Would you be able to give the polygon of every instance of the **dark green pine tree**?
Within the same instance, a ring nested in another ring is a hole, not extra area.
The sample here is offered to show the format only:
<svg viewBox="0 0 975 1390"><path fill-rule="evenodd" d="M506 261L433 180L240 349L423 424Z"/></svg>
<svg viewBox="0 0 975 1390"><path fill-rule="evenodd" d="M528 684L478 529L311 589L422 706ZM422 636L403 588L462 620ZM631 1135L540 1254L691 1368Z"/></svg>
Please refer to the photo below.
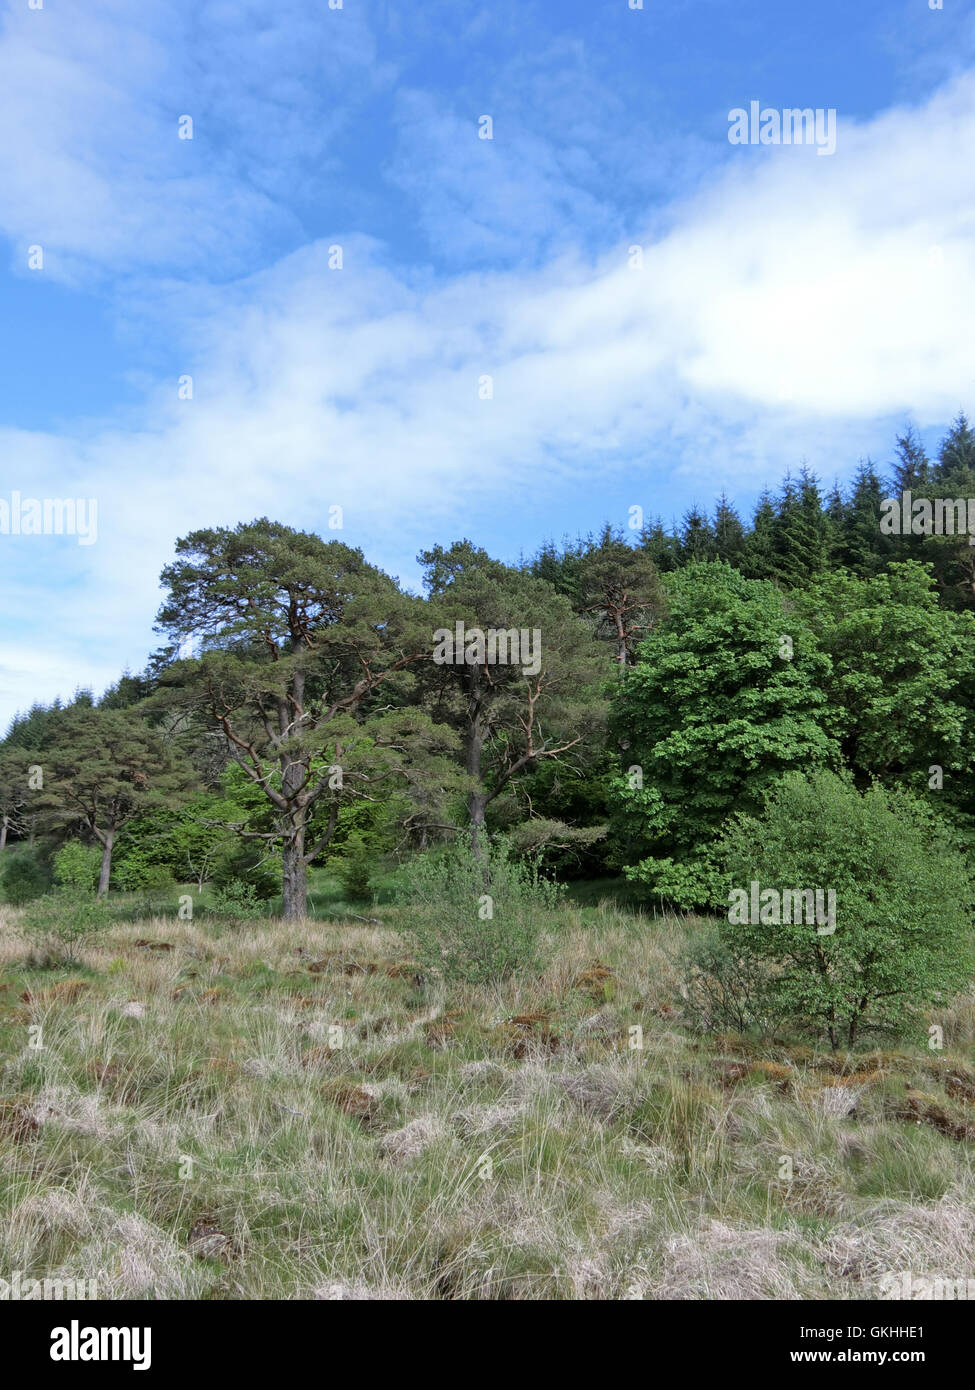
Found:
<svg viewBox="0 0 975 1390"><path fill-rule="evenodd" d="M29 803L29 779L28 766L31 760L27 752L12 745L0 745L0 857L4 853L9 833L17 833L21 827L23 814Z"/></svg>
<svg viewBox="0 0 975 1390"><path fill-rule="evenodd" d="M784 483L777 513L775 531L775 551L778 574L783 582L793 587L812 581L828 567L834 547L834 540L817 479L807 466L803 465L797 482L788 474Z"/></svg>
<svg viewBox="0 0 975 1390"><path fill-rule="evenodd" d="M939 489L939 495L965 496L975 493L975 435L964 413L960 412L952 424L940 447L939 458L934 470L934 481Z"/></svg>
<svg viewBox="0 0 975 1390"><path fill-rule="evenodd" d="M417 557L425 570L436 644L446 635L450 649L442 648L443 661L434 656L420 671L424 706L437 712L438 722L456 730L462 752L471 851L479 859L485 853L489 811L514 792L524 777L544 760L558 759L564 764L597 740L603 712L599 691L608 665L593 642L593 623L575 615L567 599L533 576L497 562L466 539L447 547L437 545ZM465 651L463 661L451 660L453 634L459 620L470 630L505 632L536 627L543 636L534 671L521 662ZM636 612L616 588L620 570L630 599L628 565L651 571L646 556L614 540L592 549L586 584L605 586L613 591L594 617L607 617L609 607L626 608L626 623L632 636ZM615 562L609 552L619 543L626 553Z"/></svg>
<svg viewBox="0 0 975 1390"><path fill-rule="evenodd" d="M775 573L775 551L774 546L776 518L775 501L766 489L759 497L753 516L752 526L746 536L742 570L750 579L771 579Z"/></svg>
<svg viewBox="0 0 975 1390"><path fill-rule="evenodd" d="M656 516L645 525L639 536L639 547L648 553L659 573L672 572L681 566L681 546L679 538L674 531L666 532L660 517Z"/></svg>
<svg viewBox="0 0 975 1390"><path fill-rule="evenodd" d="M572 544L565 535L560 549L551 541L545 543L530 562L523 566L531 574L550 583L557 592L566 596L575 605L580 599L580 581L579 574L583 556L594 543L590 535L588 544L580 539Z"/></svg>
<svg viewBox="0 0 975 1390"><path fill-rule="evenodd" d="M880 532L881 503L886 495L884 484L870 459L859 464L850 494L840 553L841 562L863 578L879 573L893 554L892 538Z"/></svg>
<svg viewBox="0 0 975 1390"><path fill-rule="evenodd" d="M50 814L54 823L83 827L101 845L102 855L98 892L101 897L109 891L113 851L119 837L134 818L152 806L175 810L195 787L195 773L134 710L99 709L78 702L62 714L57 722L54 745L44 753L45 785L36 798L37 808Z"/></svg>
<svg viewBox="0 0 975 1390"><path fill-rule="evenodd" d="M842 542L847 519L847 504L844 498L838 481L836 479L825 498L825 511L832 533L834 549L834 558L838 558L842 547Z"/></svg>
<svg viewBox="0 0 975 1390"><path fill-rule="evenodd" d="M606 525L597 543L593 543L582 560L580 574L580 600L572 603L575 611L595 623L595 636L610 641L619 670L634 662L637 643L645 638L666 609L657 571L649 555L642 549L628 544L623 533Z"/></svg>
<svg viewBox="0 0 975 1390"><path fill-rule="evenodd" d="M737 511L723 491L716 504L713 528L716 557L729 563L738 568L742 567L745 549L745 531Z"/></svg>
<svg viewBox="0 0 975 1390"><path fill-rule="evenodd" d="M948 607L966 609L975 605L975 547L970 545L964 518L961 523L962 535L953 534L957 519L953 512L948 533L934 535L921 542L922 557L933 564L942 600ZM933 468L931 481L924 491L927 496L948 499L966 499L975 496L975 434L962 411L954 420L940 446L938 459ZM900 541L900 550L908 555L917 553L918 538L909 537Z"/></svg>
<svg viewBox="0 0 975 1390"><path fill-rule="evenodd" d="M127 709L138 705L152 694L152 684L147 675L135 676L126 668L117 682L108 688L98 702L98 707L102 709Z"/></svg>
<svg viewBox="0 0 975 1390"><path fill-rule="evenodd" d="M696 561L708 561L716 558L716 538L707 515L699 510L696 505L692 505L683 518L681 533L681 548L684 564Z"/></svg>
<svg viewBox="0 0 975 1390"><path fill-rule="evenodd" d="M934 467L912 425L905 433L897 437L895 449L896 461L893 465L890 483L890 495L900 498L905 491L909 491L916 496L933 496ZM886 538L890 548L891 558L898 560L915 559L919 557L917 540L909 534Z"/></svg>
<svg viewBox="0 0 975 1390"><path fill-rule="evenodd" d="M771 577L788 584L796 582L794 577L790 539L796 522L799 500L798 486L790 471L785 476L775 503L775 514L772 533L773 547Z"/></svg>
<svg viewBox="0 0 975 1390"><path fill-rule="evenodd" d="M15 715L7 731L5 742L28 750L35 751L45 746L49 740L51 727L55 722L62 709L61 698L55 698L51 705L46 707L36 702L27 713L19 713Z"/></svg>
<svg viewBox="0 0 975 1390"><path fill-rule="evenodd" d="M432 750L440 738L424 710L404 708L417 668L431 660L433 617L426 603L401 591L396 581L365 561L361 551L263 518L236 527L198 530L176 543L176 560L161 573L165 596L157 623L170 641L160 658L169 708L196 719L227 745L243 782L253 787L266 811L269 828L239 832L282 855L282 917L293 921L307 916L307 866L329 849L340 827L339 812L378 795L383 784L401 784L421 772L428 785L440 785L447 765L437 752L429 762L420 744ZM439 552L432 559L439 580L447 583L458 556ZM202 645L200 658L169 661L189 639ZM523 581L559 604L549 586L522 574Z"/></svg>
<svg viewBox="0 0 975 1390"><path fill-rule="evenodd" d="M924 494L932 482L932 464L913 426L909 426L905 434L898 436L895 449L897 461L893 466L891 481L893 494L898 496L906 490Z"/></svg>

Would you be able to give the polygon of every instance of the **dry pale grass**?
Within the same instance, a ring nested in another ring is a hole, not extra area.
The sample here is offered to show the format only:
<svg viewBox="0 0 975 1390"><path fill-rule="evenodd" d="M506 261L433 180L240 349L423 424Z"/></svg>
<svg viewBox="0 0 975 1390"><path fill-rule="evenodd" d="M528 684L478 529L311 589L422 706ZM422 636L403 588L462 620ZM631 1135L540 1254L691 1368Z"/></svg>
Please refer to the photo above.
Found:
<svg viewBox="0 0 975 1390"><path fill-rule="evenodd" d="M24 937L17 912L0 908L0 1266L36 1277L94 1279L105 1298L526 1299L878 1298L882 1275L904 1268L952 1279L971 1277L975 1232L971 1144L960 1138L975 1095L972 1000L960 1000L945 1014L946 1052L936 1058L924 1049L839 1061L805 1047L696 1036L685 1023L673 961L685 924L668 918L639 922L606 907L564 914L545 973L492 988L448 988L419 974L395 929L263 922L230 930L163 918L102 931L62 962Z"/></svg>

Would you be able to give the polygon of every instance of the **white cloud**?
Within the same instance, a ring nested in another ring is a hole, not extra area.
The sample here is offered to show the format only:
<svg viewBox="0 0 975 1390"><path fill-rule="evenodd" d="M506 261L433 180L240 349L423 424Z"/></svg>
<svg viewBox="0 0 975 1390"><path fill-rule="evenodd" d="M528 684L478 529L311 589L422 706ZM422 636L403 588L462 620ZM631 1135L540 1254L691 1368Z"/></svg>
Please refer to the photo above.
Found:
<svg viewBox="0 0 975 1390"><path fill-rule="evenodd" d="M975 78L969 74L916 110L896 110L859 127L840 121L837 155L820 159L812 149L735 149L727 173L669 215L667 232L647 246L642 271L628 269L626 237L595 261L571 249L539 268L435 277L393 269L375 241L340 233L346 266L330 271L326 242L306 247L263 272L223 287L171 289L167 312L196 387L193 402L177 401L175 380L158 385L139 421L65 437L1 436L9 486L60 496L70 475L72 494L100 498L100 543L82 554L61 549L46 576L20 572L24 551L0 548L0 582L22 595L34 583L45 597L52 645L74 685L141 659L158 599L157 576L177 536L203 524L230 524L264 513L309 530L323 527L332 502L346 508L345 540L412 577L401 561L421 544L477 531L487 508L536 509L538 539L557 530L565 487L590 480L594 526L602 520L601 483L625 468L636 493L672 470L700 481L704 496L774 478L804 454L825 474L851 466L861 450L911 413L922 425L943 421L972 395L975 355L970 330L975 304L975 168L962 156L975 137ZM52 663L19 660L9 663L6 715L50 687ZM478 400L477 381L485 373L494 378L494 400ZM152 314L149 300L129 305L129 315ZM70 591L62 590L65 564L72 565Z"/></svg>

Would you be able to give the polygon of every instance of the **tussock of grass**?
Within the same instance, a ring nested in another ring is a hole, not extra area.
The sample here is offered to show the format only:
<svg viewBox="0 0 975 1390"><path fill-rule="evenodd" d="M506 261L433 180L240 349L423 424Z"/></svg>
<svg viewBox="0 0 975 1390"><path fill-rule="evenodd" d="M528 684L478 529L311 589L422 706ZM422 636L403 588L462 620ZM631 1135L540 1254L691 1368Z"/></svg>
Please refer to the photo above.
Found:
<svg viewBox="0 0 975 1390"><path fill-rule="evenodd" d="M882 1275L901 1270L975 1278L975 1178L969 1129L975 1124L975 1011L962 999L943 1018L947 1049L935 1056L925 1046L839 1057L789 1043L695 1035L684 1018L672 963L684 926L674 919L634 919L607 903L565 911L545 970L498 986L444 986L415 968L396 929L399 908L382 909L384 927L259 921L231 930L164 917L114 926L73 946L71 960L25 939L13 911L0 912L0 1264L33 1277L97 1279L101 1298L879 1298Z"/></svg>

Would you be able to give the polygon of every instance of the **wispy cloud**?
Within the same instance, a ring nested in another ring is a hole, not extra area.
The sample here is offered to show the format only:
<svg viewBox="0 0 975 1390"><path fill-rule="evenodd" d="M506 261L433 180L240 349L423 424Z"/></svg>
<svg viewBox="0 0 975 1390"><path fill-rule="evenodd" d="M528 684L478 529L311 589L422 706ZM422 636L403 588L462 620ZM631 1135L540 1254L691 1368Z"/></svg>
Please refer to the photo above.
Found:
<svg viewBox="0 0 975 1390"><path fill-rule="evenodd" d="M46 272L77 284L151 268L223 281L265 259L270 246L302 242L301 201L344 162L341 137L370 91L390 80L392 67L379 61L360 13L281 0L271 7L251 1L186 8L169 0L145 0L134 8L123 0L99 0L85 7L8 5L0 38L0 85L4 93L5 138L0 144L0 176L5 192L0 211L0 227L12 242L13 266L26 270L28 245L44 247ZM192 118L193 139L179 138L182 116Z"/></svg>

